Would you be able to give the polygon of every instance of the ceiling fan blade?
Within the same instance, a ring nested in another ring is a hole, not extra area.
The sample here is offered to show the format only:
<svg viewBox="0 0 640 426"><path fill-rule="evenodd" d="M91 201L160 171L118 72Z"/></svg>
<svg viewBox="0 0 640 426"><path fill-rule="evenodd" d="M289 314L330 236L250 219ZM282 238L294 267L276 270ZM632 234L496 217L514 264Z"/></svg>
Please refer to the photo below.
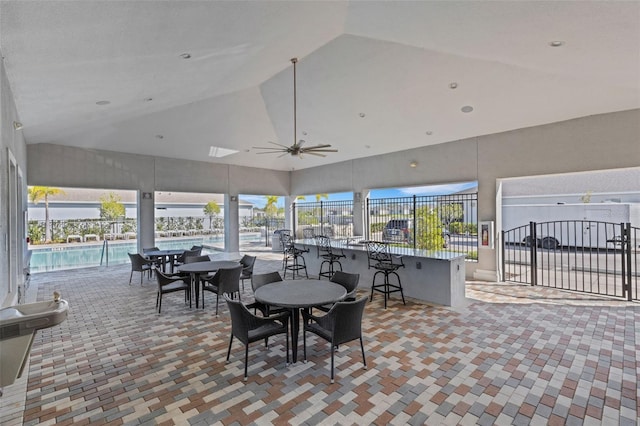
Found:
<svg viewBox="0 0 640 426"><path fill-rule="evenodd" d="M300 147L304 144L306 143L306 141L302 139L301 139L297 142L297 146Z"/></svg>
<svg viewBox="0 0 640 426"><path fill-rule="evenodd" d="M306 152L304 153L311 152L328 152L326 153L333 152L338 152L338 150L336 149L312 149L308 148L302 151Z"/></svg>
<svg viewBox="0 0 640 426"><path fill-rule="evenodd" d="M283 152L287 151L286 149L276 148L258 147L252 147L255 149L260 149L264 151L262 152Z"/></svg>
<svg viewBox="0 0 640 426"><path fill-rule="evenodd" d="M320 148L327 148L332 146L329 144L318 144L316 145L312 145L314 146L307 147L307 149Z"/></svg>
<svg viewBox="0 0 640 426"><path fill-rule="evenodd" d="M278 143L270 141L266 141L269 143L283 148L288 149L289 147L285 145Z"/></svg>
<svg viewBox="0 0 640 426"><path fill-rule="evenodd" d="M313 151L306 151L303 153L308 154L321 157L326 157L326 155Z"/></svg>
<svg viewBox="0 0 640 426"><path fill-rule="evenodd" d="M290 152L286 151L285 152L278 156L277 158L281 158L290 154L288 153Z"/></svg>

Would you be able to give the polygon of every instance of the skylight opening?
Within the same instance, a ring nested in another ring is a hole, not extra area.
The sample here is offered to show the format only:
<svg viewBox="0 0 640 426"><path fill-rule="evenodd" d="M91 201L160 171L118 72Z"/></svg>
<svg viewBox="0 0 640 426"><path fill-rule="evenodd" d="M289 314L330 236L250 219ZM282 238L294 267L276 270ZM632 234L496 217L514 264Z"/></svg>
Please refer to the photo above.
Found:
<svg viewBox="0 0 640 426"><path fill-rule="evenodd" d="M212 157L219 158L234 154L240 151L230 149L212 146L211 145L209 152L209 156Z"/></svg>

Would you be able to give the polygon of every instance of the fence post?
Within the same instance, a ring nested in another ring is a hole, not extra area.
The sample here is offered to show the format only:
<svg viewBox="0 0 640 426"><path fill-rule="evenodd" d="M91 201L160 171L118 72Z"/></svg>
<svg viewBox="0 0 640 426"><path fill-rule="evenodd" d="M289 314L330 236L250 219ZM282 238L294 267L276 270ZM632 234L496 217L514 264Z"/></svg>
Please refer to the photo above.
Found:
<svg viewBox="0 0 640 426"><path fill-rule="evenodd" d="M328 234L324 233L324 207L323 202L324 201L320 200L320 218L323 235L327 235Z"/></svg>
<svg viewBox="0 0 640 426"><path fill-rule="evenodd" d="M501 271L502 278L501 276L501 281L505 281L506 273L506 268L505 270L506 265L505 256L506 252L505 251L505 231L501 230Z"/></svg>
<svg viewBox="0 0 640 426"><path fill-rule="evenodd" d="M292 221L292 232L293 238L295 241L296 237L297 225L298 219L296 213L296 205L295 200L291 205L292 213L291 217Z"/></svg>
<svg viewBox="0 0 640 426"><path fill-rule="evenodd" d="M416 217L417 197L414 193L413 197L413 204L412 208L413 216L413 222L412 220L413 226L412 232L413 234L412 239L412 243L414 250L416 247L416 234L417 224Z"/></svg>
<svg viewBox="0 0 640 426"><path fill-rule="evenodd" d="M367 197L364 204L365 211L364 218L364 231L363 236L365 240L370 240L371 231L370 226L371 226L370 217L370 199L371 198Z"/></svg>
<svg viewBox="0 0 640 426"><path fill-rule="evenodd" d="M531 221L529 225L530 227L530 245L530 253L531 275L531 285L533 286L537 285L537 240L536 223Z"/></svg>
<svg viewBox="0 0 640 426"><path fill-rule="evenodd" d="M632 259L631 223L622 224L622 253L623 259L622 263L623 271L622 269L623 279L623 298L624 296L624 292L626 291L628 301L633 301L632 286L632 275L631 271ZM624 270L626 265L626 271Z"/></svg>

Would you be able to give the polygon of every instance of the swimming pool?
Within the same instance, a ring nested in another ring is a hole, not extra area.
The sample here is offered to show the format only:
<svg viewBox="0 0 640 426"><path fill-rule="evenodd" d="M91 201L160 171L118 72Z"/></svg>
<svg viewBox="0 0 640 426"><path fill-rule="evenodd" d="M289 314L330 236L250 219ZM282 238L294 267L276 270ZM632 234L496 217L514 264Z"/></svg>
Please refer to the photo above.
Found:
<svg viewBox="0 0 640 426"><path fill-rule="evenodd" d="M103 243L92 245L69 245L40 248L33 248L30 263L30 269L31 273L96 266L100 266L102 258L102 265L107 265L107 253L103 253ZM159 249L174 249L189 248L194 245L204 245L203 254L209 254L223 249L223 235L161 240L155 241ZM134 240L130 242L120 241L109 241L108 246L108 265L126 264L130 262L127 253L137 252L137 244ZM264 239L259 233L240 234L241 241L260 241Z"/></svg>

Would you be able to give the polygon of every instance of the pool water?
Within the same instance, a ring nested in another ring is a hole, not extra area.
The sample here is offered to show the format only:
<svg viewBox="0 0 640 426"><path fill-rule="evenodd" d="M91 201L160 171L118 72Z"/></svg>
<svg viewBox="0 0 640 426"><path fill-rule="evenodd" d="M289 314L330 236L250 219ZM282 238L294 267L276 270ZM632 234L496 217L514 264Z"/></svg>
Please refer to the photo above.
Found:
<svg viewBox="0 0 640 426"><path fill-rule="evenodd" d="M137 252L137 245L136 241L127 242L123 241L108 241L108 250L104 250L103 242L93 245L66 245L58 247L33 248L30 263L30 269L31 273L98 266L104 266L131 263L127 254ZM196 237L192 238L156 241L157 247L161 249L188 249L195 245L204 245L203 254L209 254L222 249L224 238L221 234L217 236ZM241 241L259 241L265 238L257 234L241 234Z"/></svg>

